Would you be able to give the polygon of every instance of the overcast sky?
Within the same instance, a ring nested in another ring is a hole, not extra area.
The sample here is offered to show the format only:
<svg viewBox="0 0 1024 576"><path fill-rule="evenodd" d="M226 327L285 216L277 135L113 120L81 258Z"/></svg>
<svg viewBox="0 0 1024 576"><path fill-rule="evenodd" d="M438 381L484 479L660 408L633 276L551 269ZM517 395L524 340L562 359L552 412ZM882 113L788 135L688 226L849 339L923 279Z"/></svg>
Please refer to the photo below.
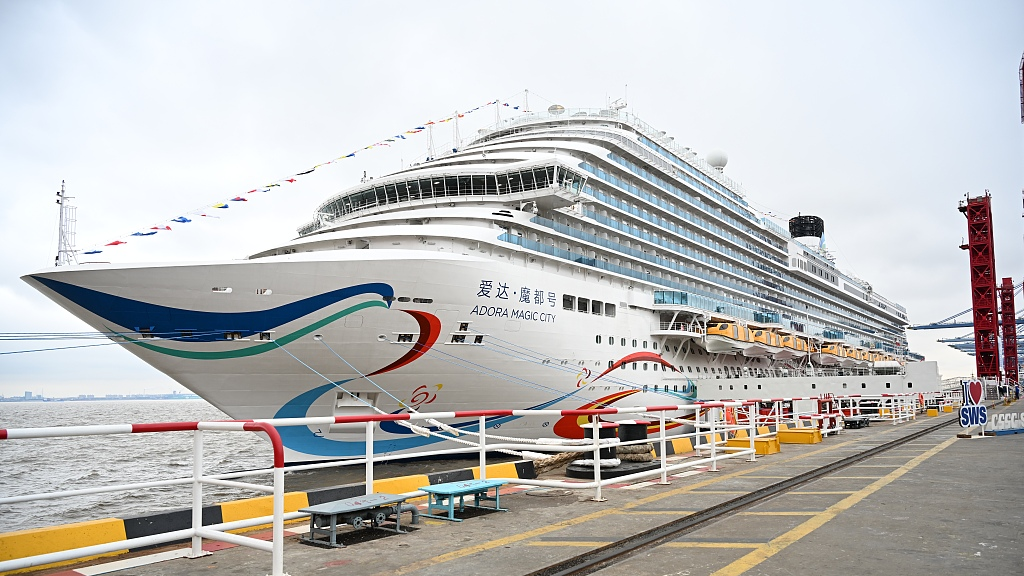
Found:
<svg viewBox="0 0 1024 576"><path fill-rule="evenodd" d="M0 332L76 332L90 329L21 281L20 276L52 264L56 249L56 193L64 179L78 209L78 247L90 248L312 167L426 122L500 98L520 105L527 88L530 106L596 107L628 94L629 110L703 155L714 149L728 152L727 174L743 183L753 207L786 218L799 212L824 217L827 243L843 270L871 282L878 293L907 306L912 324L935 321L970 307L967 253L957 249L967 230L957 202L990 189L994 199L997 273L1019 281L1024 273L1021 190L1024 186L1024 129L1020 122L1018 68L1024 46L1024 4L1017 0L974 2L436 2L71 2L0 0L0 242ZM326 196L356 183L363 170L380 176L425 155L426 141L413 137L390 148L369 150L210 218L103 252L104 259L117 262L240 258L292 237ZM115 346L0 356L0 395L44 392L49 396L184 390L171 380ZM974 359L935 342L970 330L911 332L911 347L936 361L945 377L972 374ZM0 342L0 351L70 345L66 342ZM464 135L494 118L491 108L477 113L460 127Z"/></svg>

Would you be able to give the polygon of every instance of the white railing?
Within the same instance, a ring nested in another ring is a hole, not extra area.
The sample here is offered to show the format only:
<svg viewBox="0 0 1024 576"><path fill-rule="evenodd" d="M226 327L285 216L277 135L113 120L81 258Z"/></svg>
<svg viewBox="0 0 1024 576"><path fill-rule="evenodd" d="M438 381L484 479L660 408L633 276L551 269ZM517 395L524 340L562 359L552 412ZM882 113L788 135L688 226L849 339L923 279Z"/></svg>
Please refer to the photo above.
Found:
<svg viewBox="0 0 1024 576"><path fill-rule="evenodd" d="M481 479L487 479L487 452L514 452L536 460L546 452L592 453L594 480L587 482L512 478L506 479L517 484L578 490L594 488L594 500L601 502L603 486L657 476L666 484L669 472L704 465L716 471L720 460L745 457L755 460L755 439L772 435L758 432L759 427L811 419L817 414L819 397L795 397L638 407L613 407L585 410L487 410L258 420L249 422L237 421L62 427L0 430L0 441L94 435L194 431L192 477L15 496L0 499L0 505L107 492L116 492L186 484L192 485L192 527L184 530L15 559L0 562L0 572L27 568L191 538L190 557L203 556L202 543L204 537L272 552L272 576L283 575L283 522L306 517L304 513L284 511L284 450L276 428L291 426L329 426L333 424L365 424L365 446L364 457L290 467L293 471L342 466L364 466L366 495L374 492L374 462L478 452ZM271 469L215 475L203 475L203 431L244 431L265 433L272 442L275 463ZM208 526L202 526L203 484L273 493L273 515ZM551 439L543 440L498 436L495 431L487 432L488 419L508 417L540 418L567 417L587 417L586 428L595 427L593 439L577 440ZM402 455L373 455L377 422L390 421L409 427L413 432L457 443L462 447L428 450ZM600 452L605 448L642 443L658 444L659 467L611 479L602 478ZM657 436L623 443L616 438L601 438L596 429L602 418L613 415L637 415L656 425ZM865 399L887 399L893 424L913 417L918 396L914 394L834 397L855 402ZM667 442L688 439L698 458L669 463ZM270 542L227 532L272 523L274 536ZM477 418L477 430L455 429L442 421ZM273 473L273 486L239 482L239 478ZM750 445L742 447L727 446L730 434L745 430ZM425 496L421 490L405 493L409 497ZM762 414L762 406L772 406Z"/></svg>
<svg viewBox="0 0 1024 576"><path fill-rule="evenodd" d="M107 554L123 550L156 545L191 538L190 558L203 556L202 539L217 540L270 552L272 556L272 576L283 576L283 524L286 517L284 513L284 451L279 434L273 426L258 422L226 421L222 422L191 422L8 429L0 429L0 441L83 436L193 431L193 478L119 485L0 498L0 505L107 492L114 492L188 483L192 483L192 527L187 529L2 561L0 565L0 573L67 561L88 556ZM270 440L273 448L273 487L227 480L228 475L217 477L203 475L203 431L264 432ZM203 485L216 485L273 493L273 516L243 521L202 526L202 505ZM227 532L268 522L272 522L273 538L270 542Z"/></svg>

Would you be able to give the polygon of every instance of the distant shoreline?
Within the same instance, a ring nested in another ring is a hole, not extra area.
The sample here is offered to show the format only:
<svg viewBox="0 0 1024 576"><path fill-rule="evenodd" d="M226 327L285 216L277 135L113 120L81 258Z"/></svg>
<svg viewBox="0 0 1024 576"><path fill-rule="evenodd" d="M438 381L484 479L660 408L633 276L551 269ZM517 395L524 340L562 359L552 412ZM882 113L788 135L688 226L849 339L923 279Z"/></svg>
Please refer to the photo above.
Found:
<svg viewBox="0 0 1024 576"><path fill-rule="evenodd" d="M0 402L44 403L51 402L71 402L94 401L120 401L143 400L198 400L202 398L197 395L189 393L178 393L176 394L150 394L128 395L90 396L66 397L34 397L30 398L22 397L6 397L0 398Z"/></svg>

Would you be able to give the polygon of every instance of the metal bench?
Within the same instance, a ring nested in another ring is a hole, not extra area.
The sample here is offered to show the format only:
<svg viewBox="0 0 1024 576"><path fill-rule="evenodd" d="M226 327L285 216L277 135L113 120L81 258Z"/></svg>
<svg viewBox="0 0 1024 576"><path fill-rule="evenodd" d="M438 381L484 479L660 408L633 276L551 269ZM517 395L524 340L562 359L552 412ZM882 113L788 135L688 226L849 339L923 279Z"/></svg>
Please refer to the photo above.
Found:
<svg viewBox="0 0 1024 576"><path fill-rule="evenodd" d="M468 506L489 510L508 511L500 507L500 487L508 482L501 480L471 480L445 483L422 487L418 489L428 493L428 506L424 516L458 522L463 521L455 516L455 499L458 498L458 511L463 512L466 506L465 497L469 495L474 495L474 503ZM493 506L483 506L482 502L493 502ZM494 488L494 496L489 496L490 488ZM437 515L433 512L440 512L445 515Z"/></svg>
<svg viewBox="0 0 1024 576"><path fill-rule="evenodd" d="M844 420L845 424L844 423L845 428L861 428L869 426L871 419L866 416L845 416Z"/></svg>
<svg viewBox="0 0 1024 576"><path fill-rule="evenodd" d="M345 547L337 541L337 528L339 524L350 524L354 529L375 528L400 533L406 533L400 525L402 506L407 496L379 493L328 502L298 510L310 514L310 533L300 538L303 542L328 547ZM383 526L394 515L393 528ZM325 539L316 538L321 534Z"/></svg>

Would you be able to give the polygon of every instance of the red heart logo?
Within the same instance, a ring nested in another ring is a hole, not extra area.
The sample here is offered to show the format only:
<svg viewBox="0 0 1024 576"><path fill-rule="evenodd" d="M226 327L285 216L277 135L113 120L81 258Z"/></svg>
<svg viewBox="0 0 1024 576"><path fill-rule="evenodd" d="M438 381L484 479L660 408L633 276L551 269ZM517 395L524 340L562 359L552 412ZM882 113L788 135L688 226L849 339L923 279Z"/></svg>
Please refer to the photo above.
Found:
<svg viewBox="0 0 1024 576"><path fill-rule="evenodd" d="M968 393L972 404L976 405L980 403L983 394L983 390L981 382L977 381L970 381L968 389Z"/></svg>

